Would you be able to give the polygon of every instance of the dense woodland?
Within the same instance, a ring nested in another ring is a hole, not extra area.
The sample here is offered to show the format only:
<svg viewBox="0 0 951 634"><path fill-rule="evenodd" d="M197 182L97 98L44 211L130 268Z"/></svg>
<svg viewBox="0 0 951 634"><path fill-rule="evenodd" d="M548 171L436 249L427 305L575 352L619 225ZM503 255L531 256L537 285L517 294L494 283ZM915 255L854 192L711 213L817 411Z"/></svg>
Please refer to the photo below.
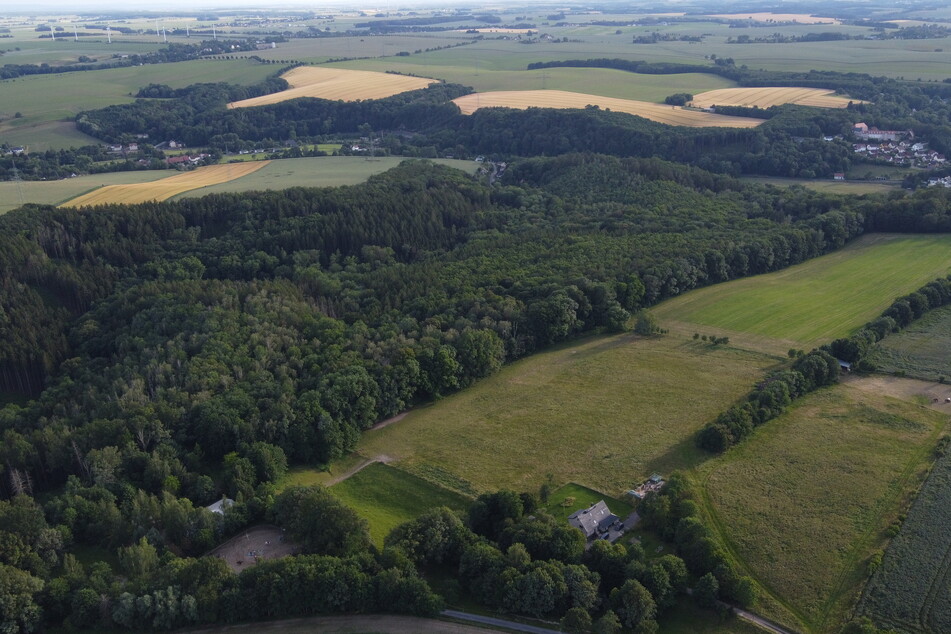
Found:
<svg viewBox="0 0 951 634"><path fill-rule="evenodd" d="M753 583L736 572L705 526L679 477L641 507L646 523L677 553L648 561L643 552L602 542L585 552L582 534L547 516L534 493L490 492L475 500L464 518L442 508L394 530L381 551L370 543L365 523L324 489L273 488L291 465L322 465L352 450L364 429L413 405L457 391L515 359L584 333L623 331L643 308L696 287L788 266L834 250L867 231L951 232L951 192L939 188L881 196L848 197L747 184L732 177L743 171L800 175L842 171L852 159L848 145L816 138L848 127L854 113L784 107L757 130L682 130L607 111L485 110L464 118L450 101L469 89L445 84L375 102L346 103L304 99L261 108L223 110L227 101L277 89L279 79L248 89L219 85L144 88L137 103L80 114L82 130L119 143L136 134L220 147L239 141L302 139L370 128L395 132L383 142L392 153L498 154L511 162L502 179L491 185L452 169L413 160L355 187L290 189L75 211L32 205L0 217L0 463L0 629L30 631L42 627L167 629L190 624L338 612L385 611L429 615L460 593L500 611L564 621L566 627L650 631L691 584L698 604L715 610L717 597L742 605L753 601ZM731 444L791 394L790 381L804 390L830 381L833 357L820 351L791 361L791 369L767 378L740 422L716 421L707 448ZM232 574L221 560L200 556L243 527L267 521L285 527L303 553ZM866 122L941 121L940 98L902 85L896 94L861 108ZM238 502L223 518L201 508L224 494ZM79 554L114 552L116 563L81 564ZM902 299L914 315L917 297ZM438 594L425 579L441 579Z"/></svg>

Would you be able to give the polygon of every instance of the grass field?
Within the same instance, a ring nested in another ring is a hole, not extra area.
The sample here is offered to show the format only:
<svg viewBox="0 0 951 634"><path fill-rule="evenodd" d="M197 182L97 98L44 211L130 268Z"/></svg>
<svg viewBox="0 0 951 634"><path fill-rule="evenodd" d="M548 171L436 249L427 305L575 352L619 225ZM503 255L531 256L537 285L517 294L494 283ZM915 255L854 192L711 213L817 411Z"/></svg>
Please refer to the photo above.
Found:
<svg viewBox="0 0 951 634"><path fill-rule="evenodd" d="M467 509L470 499L455 492L436 486L429 482L399 469L380 463L373 463L345 480L331 487L333 493L369 523L371 537L376 545L382 548L384 538L398 525L416 518L429 509L444 506L460 511Z"/></svg>
<svg viewBox="0 0 951 634"><path fill-rule="evenodd" d="M715 334L740 335L744 333L765 338L759 342L764 350L778 353L791 347L808 348L849 333L875 317L896 298L951 270L951 235L908 235L874 234L860 238L848 246L833 253L774 273L741 279L692 291L657 306L653 313L665 326L685 332L717 330Z"/></svg>
<svg viewBox="0 0 951 634"><path fill-rule="evenodd" d="M753 183L773 185L779 187L802 186L815 191L838 194L851 194L858 195L874 193L884 193L896 190L899 186L895 184L881 181L868 181L864 180L844 181L773 177L744 176L739 179Z"/></svg>
<svg viewBox="0 0 951 634"><path fill-rule="evenodd" d="M147 170L149 171L118 172L80 176L75 178L50 181L23 181L18 184L11 181L0 182L0 215L21 206L21 194L23 203L33 203L57 205L103 186L150 182L177 174L175 170Z"/></svg>
<svg viewBox="0 0 951 634"><path fill-rule="evenodd" d="M480 108L493 107L503 107L525 109L532 107L584 109L587 105L596 105L602 108L636 115L670 125L696 127L724 127L751 128L762 124L763 120L744 117L733 117L685 109L680 107L556 90L528 90L524 91L505 91L470 94L453 100L460 108L464 114L471 114Z"/></svg>
<svg viewBox="0 0 951 634"><path fill-rule="evenodd" d="M839 20L834 18L811 15L812 14L793 13L750 12L752 13L714 14L709 14L713 17L734 20L748 20L754 22L797 22L803 24L840 24Z"/></svg>
<svg viewBox="0 0 951 634"><path fill-rule="evenodd" d="M892 334L876 344L867 359L878 367L879 371L887 373L902 373L908 376L928 380L938 380L942 377L951 382L951 307L946 306L929 312L900 333Z"/></svg>
<svg viewBox="0 0 951 634"><path fill-rule="evenodd" d="M212 165L181 173L154 182L116 185L108 185L63 203L64 207L82 207L109 204L132 204L150 201L163 201L183 192L236 179L260 169L266 165L266 161L232 164Z"/></svg>
<svg viewBox="0 0 951 634"><path fill-rule="evenodd" d="M948 422L946 415L914 404L844 384L806 396L786 414L760 428L747 442L701 466L696 473L712 523L739 562L769 591L775 601L763 601L756 609L801 631L837 631L865 577L866 559L885 544L884 531L906 505L926 471L937 438Z"/></svg>
<svg viewBox="0 0 951 634"><path fill-rule="evenodd" d="M180 194L176 198L203 196L207 194L271 189L275 190L293 187L317 187L351 185L363 182L369 177L397 166L406 157L382 157L369 160L365 157L351 156L340 156L336 157L318 157L291 159L272 161L256 171L236 179L196 189ZM433 162L474 173L479 165L472 161L445 159L434 159Z"/></svg>
<svg viewBox="0 0 951 634"><path fill-rule="evenodd" d="M348 101L386 98L400 93L424 88L435 82L433 80L403 75L322 67L305 67L296 67L281 76L289 83L290 88L280 92L234 102L228 104L228 108L237 108L267 105L304 97Z"/></svg>
<svg viewBox="0 0 951 634"><path fill-rule="evenodd" d="M568 483L551 492L548 503L544 507L555 518L566 521L569 516L576 511L588 508L603 499L611 511L623 519L633 510L631 504L616 498L607 496L600 492L574 483Z"/></svg>
<svg viewBox="0 0 951 634"><path fill-rule="evenodd" d="M744 87L718 89L694 95L690 105L695 107L706 108L714 106L737 106L767 108L788 103L806 106L830 108L846 108L850 102L848 98L836 96L834 91L822 89L790 87Z"/></svg>
<svg viewBox="0 0 951 634"><path fill-rule="evenodd" d="M709 347L678 336L642 339L627 335L608 337L591 337L571 345L551 349L515 363L470 388L412 412L397 424L364 433L357 451L366 458L384 454L393 458L399 467L450 488L474 493L501 488L536 491L550 473L554 483L574 482L616 497L653 472L665 473L692 466L704 458L693 442L693 433L742 394L775 358L726 347Z"/></svg>

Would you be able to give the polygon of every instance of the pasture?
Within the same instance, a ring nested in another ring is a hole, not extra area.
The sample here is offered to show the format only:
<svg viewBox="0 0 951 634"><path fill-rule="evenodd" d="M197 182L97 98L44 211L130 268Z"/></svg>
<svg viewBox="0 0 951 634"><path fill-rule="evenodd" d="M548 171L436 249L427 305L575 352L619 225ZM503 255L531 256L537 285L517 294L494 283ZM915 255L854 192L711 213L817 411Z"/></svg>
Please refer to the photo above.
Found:
<svg viewBox="0 0 951 634"><path fill-rule="evenodd" d="M857 612L874 620L878 626L908 632L945 632L951 630L951 603L947 600L951 589L951 532L947 529L951 518L951 453L946 453L938 459L912 507L899 533L889 546L879 568L870 581L858 605Z"/></svg>
<svg viewBox="0 0 951 634"><path fill-rule="evenodd" d="M118 172L81 176L74 178L51 181L23 181L18 184L12 181L0 181L0 214L5 213L21 206L21 195L23 203L32 203L57 205L84 194L106 186L149 182L169 177L178 173L173 170L151 170L147 171Z"/></svg>
<svg viewBox="0 0 951 634"><path fill-rule="evenodd" d="M173 198L196 197L214 193L228 193L246 191L286 189L292 187L319 187L353 185L363 182L372 176L397 166L406 157L382 157L370 159L359 156L337 156L288 159L266 162L260 169L235 179L206 186L179 194ZM433 159L433 162L474 173L479 166L473 161L446 159Z"/></svg>
<svg viewBox="0 0 951 634"><path fill-rule="evenodd" d="M717 106L738 106L763 108L790 103L797 105L830 108L846 108L850 102L847 98L835 95L834 91L823 89L791 87L743 87L719 89L696 94L690 104L695 107L706 108Z"/></svg>
<svg viewBox="0 0 951 634"><path fill-rule="evenodd" d="M260 169L267 164L267 161L232 164L212 165L181 173L154 182L114 185L108 185L63 203L62 207L85 207L109 204L133 204L151 201L164 201L182 192L236 179Z"/></svg>
<svg viewBox="0 0 951 634"><path fill-rule="evenodd" d="M807 349L849 333L879 315L896 297L910 292L939 276L951 272L951 235L872 234L861 237L839 251L776 272L732 281L695 290L662 303L654 309L655 316L672 330L742 337L752 335L757 341L749 340L752 347L779 354L792 347Z"/></svg>
<svg viewBox="0 0 951 634"><path fill-rule="evenodd" d="M778 361L774 358L725 346L711 347L677 335L644 339L628 334L608 337L591 337L563 346L552 348L506 366L498 373L461 392L412 411L398 423L363 433L357 451L364 456L388 455L394 465L449 488L472 493L500 489L537 490L550 473L554 483L574 482L611 496L619 496L653 472L665 473L693 466L706 456L694 446L693 433L747 390L750 384Z"/></svg>
<svg viewBox="0 0 951 634"><path fill-rule="evenodd" d="M928 468L936 442L948 423L946 414L876 392L864 390L850 382L807 395L783 415L759 428L748 441L700 466L693 475L702 491L702 503L713 526L738 563L771 595L756 610L797 630L837 632L866 576L867 559L886 542L885 530L907 505Z"/></svg>
<svg viewBox="0 0 951 634"><path fill-rule="evenodd" d="M876 344L867 356L867 360L874 364L880 372L892 374L897 373L925 380L940 380L951 381L951 307L947 306L930 311L899 333L892 334Z"/></svg>
<svg viewBox="0 0 951 634"><path fill-rule="evenodd" d="M471 499L456 492L440 487L409 473L376 461L330 488L335 495L369 523L371 538L378 547L382 548L384 539L397 525L414 519L430 509L445 506L458 511L465 511Z"/></svg>
<svg viewBox="0 0 951 634"><path fill-rule="evenodd" d="M695 127L722 127L751 128L762 124L763 120L744 117L733 117L685 109L680 107L637 101L555 90L529 90L525 91L505 91L470 94L453 100L460 108L463 114L471 114L480 108L501 107L524 109L534 107L568 109L583 109L591 105L610 110L628 113L669 125Z"/></svg>
<svg viewBox="0 0 951 634"><path fill-rule="evenodd" d="M753 183L771 185L779 187L801 186L816 191L837 194L852 194L857 195L877 193L884 193L896 190L899 186L890 182L878 181L856 180L837 181L829 179L822 180L816 179L804 179L777 177L741 176L740 180Z"/></svg>
<svg viewBox="0 0 951 634"><path fill-rule="evenodd" d="M279 92L234 102L228 104L229 109L267 105L304 97L348 101L386 98L400 93L425 88L436 81L433 80L396 74L322 67L296 67L281 76L291 85L289 89Z"/></svg>

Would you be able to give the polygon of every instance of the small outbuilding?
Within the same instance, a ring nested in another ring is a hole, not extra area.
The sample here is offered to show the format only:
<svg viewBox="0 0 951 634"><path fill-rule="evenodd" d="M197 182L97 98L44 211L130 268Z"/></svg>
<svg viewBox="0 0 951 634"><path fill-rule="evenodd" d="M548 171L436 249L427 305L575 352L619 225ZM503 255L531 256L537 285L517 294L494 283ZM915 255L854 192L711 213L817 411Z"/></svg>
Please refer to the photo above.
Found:
<svg viewBox="0 0 951 634"><path fill-rule="evenodd" d="M225 511L235 504L234 500L227 497L222 497L221 499L210 505L205 507L205 509L213 513L224 515Z"/></svg>

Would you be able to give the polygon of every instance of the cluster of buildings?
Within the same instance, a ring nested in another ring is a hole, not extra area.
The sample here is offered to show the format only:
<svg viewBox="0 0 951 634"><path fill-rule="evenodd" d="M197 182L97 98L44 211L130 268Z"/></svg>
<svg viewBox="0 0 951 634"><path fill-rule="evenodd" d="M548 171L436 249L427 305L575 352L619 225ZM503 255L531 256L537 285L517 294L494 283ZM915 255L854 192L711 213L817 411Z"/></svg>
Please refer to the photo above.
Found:
<svg viewBox="0 0 951 634"><path fill-rule="evenodd" d="M942 166L946 161L945 156L933 150L928 149L927 144L919 142L915 143L907 141L886 141L879 143L853 143L853 150L867 159L885 162L898 166L925 168L932 168Z"/></svg>
<svg viewBox="0 0 951 634"><path fill-rule="evenodd" d="M951 188L951 176L945 176L945 177L929 179L928 184L927 182L928 187L941 186L939 187Z"/></svg>

